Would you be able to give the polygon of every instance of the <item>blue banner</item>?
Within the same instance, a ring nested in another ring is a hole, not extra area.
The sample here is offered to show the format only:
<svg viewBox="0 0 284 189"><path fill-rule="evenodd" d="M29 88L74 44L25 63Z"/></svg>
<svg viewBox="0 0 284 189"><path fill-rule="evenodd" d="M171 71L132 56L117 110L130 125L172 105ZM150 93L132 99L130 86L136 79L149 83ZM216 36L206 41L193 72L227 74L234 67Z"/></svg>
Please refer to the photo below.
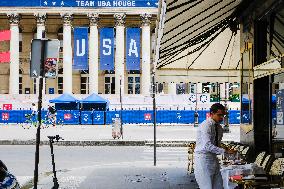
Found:
<svg viewBox="0 0 284 189"><path fill-rule="evenodd" d="M115 8L124 7L152 7L157 8L158 6L158 0L1 0L0 3L0 7L76 7L97 8L110 8L117 7Z"/></svg>
<svg viewBox="0 0 284 189"><path fill-rule="evenodd" d="M100 31L100 70L114 70L114 28L101 28Z"/></svg>
<svg viewBox="0 0 284 189"><path fill-rule="evenodd" d="M88 70L88 32L88 28L86 27L75 27L74 30L74 55L73 69L80 70Z"/></svg>
<svg viewBox="0 0 284 189"><path fill-rule="evenodd" d="M139 28L127 28L126 33L126 69L129 70L140 70L140 37L141 29Z"/></svg>

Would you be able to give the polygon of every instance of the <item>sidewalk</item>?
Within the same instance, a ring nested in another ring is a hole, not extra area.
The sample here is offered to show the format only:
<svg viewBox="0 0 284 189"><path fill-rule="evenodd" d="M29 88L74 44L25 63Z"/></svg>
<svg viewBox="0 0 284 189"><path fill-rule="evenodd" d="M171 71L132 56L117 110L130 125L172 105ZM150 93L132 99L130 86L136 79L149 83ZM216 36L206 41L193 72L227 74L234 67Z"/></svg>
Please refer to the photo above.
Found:
<svg viewBox="0 0 284 189"><path fill-rule="evenodd" d="M172 165L173 164L166 164L164 163L155 167L152 165L148 165L142 162L137 162L136 165L122 164L124 163L115 164L103 165L88 167L61 172L57 172L60 188L70 188L87 189L197 189L198 187L193 174L187 175L185 167L187 166L181 163ZM50 189L53 184L52 179L52 175L40 180L38 184L38 188L45 189Z"/></svg>
<svg viewBox="0 0 284 189"><path fill-rule="evenodd" d="M111 135L112 129L111 125L63 125L63 126L44 128L46 129L41 129L41 142L44 146L48 144L48 136L60 135L65 140L57 144L62 145L132 145L152 145L154 136L154 130L153 126L147 125L139 126L141 125L123 125L123 139L119 139L114 140ZM196 139L196 129L198 128L189 125L185 126L180 126L176 125L172 126L158 125L156 129L156 138L158 143L165 143L182 144L197 140ZM0 125L0 145L17 144L35 144L36 132L37 128L33 127L29 129L24 129L20 126L16 125ZM239 141L240 135L239 126L230 126L230 133L224 133L223 141Z"/></svg>

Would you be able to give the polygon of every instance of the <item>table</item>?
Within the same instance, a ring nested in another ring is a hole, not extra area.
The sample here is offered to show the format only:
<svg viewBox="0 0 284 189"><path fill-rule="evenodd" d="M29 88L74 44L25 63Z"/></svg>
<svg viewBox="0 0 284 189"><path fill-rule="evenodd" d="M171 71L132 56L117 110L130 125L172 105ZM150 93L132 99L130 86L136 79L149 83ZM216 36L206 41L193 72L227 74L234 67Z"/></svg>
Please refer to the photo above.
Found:
<svg viewBox="0 0 284 189"><path fill-rule="evenodd" d="M244 175L261 174L265 174L265 172L262 167L260 167L253 163L249 164L239 165L232 165L226 166L222 165L221 168L221 174L222 176L224 189L233 189L238 185L235 183L233 183L229 181L229 177L235 175Z"/></svg>

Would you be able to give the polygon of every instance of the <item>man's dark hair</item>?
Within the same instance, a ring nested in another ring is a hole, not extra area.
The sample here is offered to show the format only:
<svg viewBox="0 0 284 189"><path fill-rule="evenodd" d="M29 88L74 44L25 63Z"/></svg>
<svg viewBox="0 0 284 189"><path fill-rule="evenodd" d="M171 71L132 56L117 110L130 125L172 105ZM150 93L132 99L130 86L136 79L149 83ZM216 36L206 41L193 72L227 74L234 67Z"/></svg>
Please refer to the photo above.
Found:
<svg viewBox="0 0 284 189"><path fill-rule="evenodd" d="M220 103L217 103L213 104L210 108L210 113L215 113L219 110L225 111L225 107L221 104Z"/></svg>

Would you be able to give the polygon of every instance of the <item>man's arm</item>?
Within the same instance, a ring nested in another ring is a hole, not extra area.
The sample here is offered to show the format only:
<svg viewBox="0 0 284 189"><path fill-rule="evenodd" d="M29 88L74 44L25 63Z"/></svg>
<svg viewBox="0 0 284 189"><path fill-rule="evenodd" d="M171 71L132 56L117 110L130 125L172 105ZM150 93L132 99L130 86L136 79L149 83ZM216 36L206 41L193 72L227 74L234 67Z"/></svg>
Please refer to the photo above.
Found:
<svg viewBox="0 0 284 189"><path fill-rule="evenodd" d="M204 148L206 151L216 154L223 154L225 153L225 149L221 148L218 147L211 143L213 142L210 141L210 137L213 133L212 134L210 126L204 126L201 130L203 140Z"/></svg>

